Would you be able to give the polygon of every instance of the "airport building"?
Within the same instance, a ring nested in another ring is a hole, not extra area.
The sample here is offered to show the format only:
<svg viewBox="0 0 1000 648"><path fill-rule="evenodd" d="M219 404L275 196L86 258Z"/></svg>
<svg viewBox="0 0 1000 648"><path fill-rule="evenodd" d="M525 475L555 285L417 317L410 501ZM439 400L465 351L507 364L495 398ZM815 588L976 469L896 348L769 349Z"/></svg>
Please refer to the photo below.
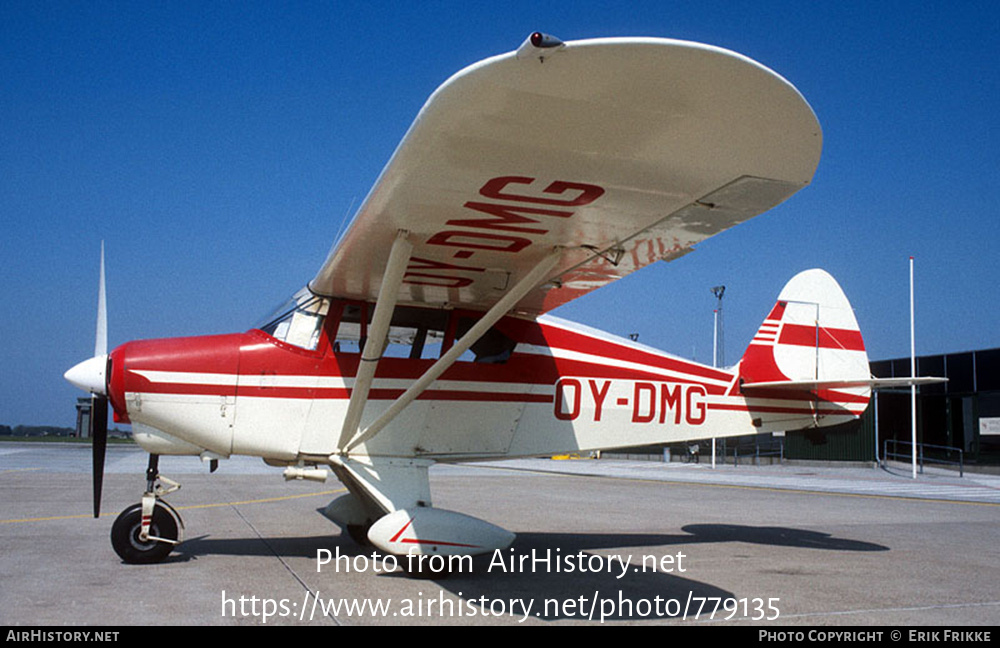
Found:
<svg viewBox="0 0 1000 648"><path fill-rule="evenodd" d="M75 430L74 436L81 438L88 438L90 435L92 405L92 401L90 397L79 397L76 404L77 414Z"/></svg>
<svg viewBox="0 0 1000 648"><path fill-rule="evenodd" d="M949 382L919 387L917 393L917 431L918 455L929 465L950 464L954 466L1000 466L1000 348L918 357L916 375L946 377ZM727 463L777 462L786 460L872 462L886 457L908 463L911 459L912 418L910 389L878 389L865 413L859 420L839 426L774 435L761 435L717 440L717 458ZM690 460L691 442L616 451L605 456L643 459ZM871 362L871 372L877 378L894 378L911 376L909 357ZM708 460L711 452L711 440L697 443L700 461Z"/></svg>
<svg viewBox="0 0 1000 648"><path fill-rule="evenodd" d="M928 460L958 461L959 448L965 465L1000 465L1000 347L978 351L918 357L916 375L945 377L949 382L919 387L917 398L917 440ZM879 390L861 420L842 426L809 432L787 434L785 441L784 456L789 459L874 461L877 445L878 456L910 455L909 445L912 433L910 389ZM906 377L911 376L910 357L871 362L872 375L881 378Z"/></svg>

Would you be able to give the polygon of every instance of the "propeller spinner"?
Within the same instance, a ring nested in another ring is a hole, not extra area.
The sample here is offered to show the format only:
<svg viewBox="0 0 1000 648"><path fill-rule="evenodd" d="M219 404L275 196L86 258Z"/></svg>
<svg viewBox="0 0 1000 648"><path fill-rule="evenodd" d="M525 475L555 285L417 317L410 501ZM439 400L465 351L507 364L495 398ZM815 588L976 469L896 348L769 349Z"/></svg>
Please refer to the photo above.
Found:
<svg viewBox="0 0 1000 648"><path fill-rule="evenodd" d="M65 372L64 377L70 383L92 394L92 402L89 432L92 440L93 458L93 495L94 517L99 518L108 429L108 397L107 380L108 376L107 331L107 311L105 289L104 245L102 240L101 249L99 297L96 335L94 357L84 360Z"/></svg>

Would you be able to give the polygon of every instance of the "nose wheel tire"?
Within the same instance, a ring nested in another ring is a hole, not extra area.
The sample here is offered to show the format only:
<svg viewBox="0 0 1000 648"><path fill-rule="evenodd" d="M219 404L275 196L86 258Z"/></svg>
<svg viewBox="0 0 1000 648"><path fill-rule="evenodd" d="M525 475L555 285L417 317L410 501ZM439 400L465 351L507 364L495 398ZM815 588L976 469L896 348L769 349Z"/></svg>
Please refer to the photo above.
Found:
<svg viewBox="0 0 1000 648"><path fill-rule="evenodd" d="M142 504L135 504L124 510L116 519L111 529L111 540L114 550L124 562L131 564L148 564L160 562L173 550L173 544L156 540L140 540L142 517ZM179 535L177 521L171 511L157 500L153 513L148 535L171 540L177 540Z"/></svg>

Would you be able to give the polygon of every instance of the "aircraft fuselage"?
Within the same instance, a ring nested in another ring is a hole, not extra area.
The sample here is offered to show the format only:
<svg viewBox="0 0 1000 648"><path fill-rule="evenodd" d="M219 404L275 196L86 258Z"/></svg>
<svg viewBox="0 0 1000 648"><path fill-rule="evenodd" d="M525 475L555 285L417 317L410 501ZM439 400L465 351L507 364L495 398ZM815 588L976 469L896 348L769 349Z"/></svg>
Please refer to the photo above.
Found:
<svg viewBox="0 0 1000 648"><path fill-rule="evenodd" d="M545 455L758 433L789 428L790 422L834 416L848 420L863 412L867 397L852 405L825 403L815 397L776 400L744 397L739 391L740 368L716 369L682 359L628 341L547 317L534 320L506 317L495 326L499 348L507 346L509 352L486 356L487 351L454 364L383 432L356 449L355 454L423 458L440 461ZM109 395L118 420L133 422L136 441L153 454L258 455L278 464L334 455L361 355L337 339L337 310L342 305L334 300L313 349L302 348L256 329L240 334L130 342L112 351ZM434 358L386 357L380 359L361 428L382 412L434 363ZM446 350L461 327L462 312L446 313L441 350Z"/></svg>

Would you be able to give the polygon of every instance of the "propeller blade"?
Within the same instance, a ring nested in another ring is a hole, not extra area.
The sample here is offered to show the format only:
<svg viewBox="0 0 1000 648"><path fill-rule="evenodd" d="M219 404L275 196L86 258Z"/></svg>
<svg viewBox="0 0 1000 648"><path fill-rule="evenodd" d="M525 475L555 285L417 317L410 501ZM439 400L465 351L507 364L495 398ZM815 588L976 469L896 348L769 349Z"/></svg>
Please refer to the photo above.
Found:
<svg viewBox="0 0 1000 648"><path fill-rule="evenodd" d="M95 357L107 355L108 340L107 329L107 308L106 301L105 278L104 243L102 240L101 247L98 311L95 344Z"/></svg>
<svg viewBox="0 0 1000 648"><path fill-rule="evenodd" d="M108 430L108 400L106 396L95 396L92 399L90 427L93 455L93 495L94 517L99 518L100 510Z"/></svg>
<svg viewBox="0 0 1000 648"><path fill-rule="evenodd" d="M93 483L93 497L94 517L99 518L108 432L108 371L110 367L110 359L108 355L107 313L105 286L104 244L102 240L101 249L97 326L94 357L79 363L67 371L64 376L69 382L92 394L89 433L92 443Z"/></svg>

